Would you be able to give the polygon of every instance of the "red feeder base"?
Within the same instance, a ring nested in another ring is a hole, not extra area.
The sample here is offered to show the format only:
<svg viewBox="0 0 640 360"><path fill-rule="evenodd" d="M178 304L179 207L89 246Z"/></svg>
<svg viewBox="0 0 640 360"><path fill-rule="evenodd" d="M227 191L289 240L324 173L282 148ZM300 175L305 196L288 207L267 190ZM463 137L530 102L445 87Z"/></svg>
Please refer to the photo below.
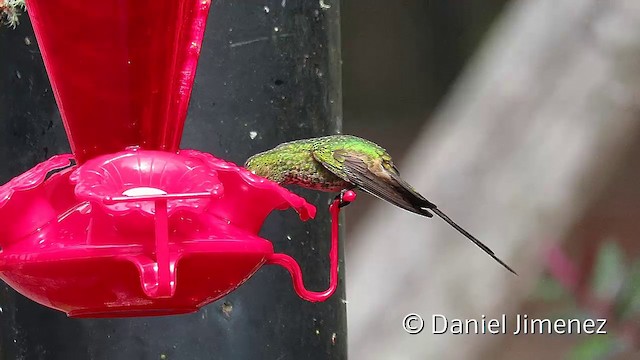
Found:
<svg viewBox="0 0 640 360"><path fill-rule="evenodd" d="M315 208L303 199L272 182L254 175L244 169L197 151L166 152L131 149L122 152L93 159L78 167L64 168L72 157L67 155L55 157L0 187L0 277L17 291L40 304L63 311L73 317L120 317L166 315L192 312L220 298L240 286L265 263L282 265L291 273L296 291L302 298L311 301L323 301L333 294L337 286L338 270L338 208L336 199L330 208L333 216L330 285L326 291L314 292L304 288L301 271L296 261L287 255L274 253L272 243L256 235L271 210L293 207L303 220L315 216ZM356 194L346 195L348 202ZM59 171L48 178L52 171Z"/></svg>
<svg viewBox="0 0 640 360"><path fill-rule="evenodd" d="M214 301L236 289L258 270L273 249L271 243L264 240L247 238L234 240L197 241L180 247L181 253L172 260L176 286L174 294L169 297L158 297L151 295L158 286L155 265L142 255L143 251L140 247L118 247L102 248L89 246L45 252L32 256L28 262L21 261L19 256L11 256L3 264L2 279L20 293L43 305L66 312L70 317L119 317L167 315L194 312L202 306ZM177 247L170 252L178 252Z"/></svg>

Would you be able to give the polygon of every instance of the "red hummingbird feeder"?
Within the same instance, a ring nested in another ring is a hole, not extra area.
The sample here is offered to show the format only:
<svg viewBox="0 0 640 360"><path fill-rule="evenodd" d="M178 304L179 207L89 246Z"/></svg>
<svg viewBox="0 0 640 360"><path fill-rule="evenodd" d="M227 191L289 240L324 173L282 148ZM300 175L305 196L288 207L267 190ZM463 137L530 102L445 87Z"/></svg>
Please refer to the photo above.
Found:
<svg viewBox="0 0 640 360"><path fill-rule="evenodd" d="M54 156L0 187L0 278L20 293L41 304L64 312L73 317L117 317L162 315L192 312L238 288L264 264L280 264L290 272L297 295L308 301L324 301L336 291L338 279L338 200L331 203L332 227L329 288L319 293L305 289L299 264L287 254L275 253L271 242L257 235L265 219L274 210L295 209L303 222L315 216L315 207L277 184L212 155L194 150L179 150L179 146L211 0L141 0L137 1L27 0L27 6L73 153ZM348 192L345 200L352 201L356 194Z"/></svg>

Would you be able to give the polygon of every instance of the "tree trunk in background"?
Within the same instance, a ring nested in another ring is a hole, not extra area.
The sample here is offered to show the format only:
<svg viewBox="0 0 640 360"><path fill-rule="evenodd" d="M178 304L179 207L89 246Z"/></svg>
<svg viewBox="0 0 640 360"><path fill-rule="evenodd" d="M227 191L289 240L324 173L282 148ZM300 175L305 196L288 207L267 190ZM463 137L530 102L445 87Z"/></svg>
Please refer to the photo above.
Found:
<svg viewBox="0 0 640 360"><path fill-rule="evenodd" d="M442 221L423 219L380 202L353 233L349 255L349 296L350 352L354 359L479 359L483 349L497 338L490 335L471 336L431 335L431 315L442 314L450 318L491 318L512 311L530 291L542 267L541 255L547 246L562 240L597 194L613 169L639 134L640 92L640 3L633 0L600 1L596 0L516 1L505 12L484 46L436 115L432 126L426 129L400 167L404 177L444 211L483 241L521 274L515 278ZM424 332L410 336L402 330L401 321L407 313L420 313L426 320Z"/></svg>
<svg viewBox="0 0 640 360"><path fill-rule="evenodd" d="M241 164L249 155L287 140L336 133L341 129L339 2L277 1L255 4L233 1L215 1L212 6L182 144L182 148L195 148ZM0 359L342 359L346 359L346 318L344 300L344 266L341 262L340 288L326 303L308 303L296 297L288 272L276 267L265 267L237 291L194 314L168 317L121 319L69 319L63 314L43 307L25 298L3 284L0 288ZM51 155L70 151L28 18L24 15L17 30L0 29L0 182L5 182ZM330 234L329 196L305 191L304 196L319 207L316 220L302 224L293 211L275 213L267 219L261 235L273 241L276 251L289 253L301 263L307 287L316 291L328 287Z"/></svg>

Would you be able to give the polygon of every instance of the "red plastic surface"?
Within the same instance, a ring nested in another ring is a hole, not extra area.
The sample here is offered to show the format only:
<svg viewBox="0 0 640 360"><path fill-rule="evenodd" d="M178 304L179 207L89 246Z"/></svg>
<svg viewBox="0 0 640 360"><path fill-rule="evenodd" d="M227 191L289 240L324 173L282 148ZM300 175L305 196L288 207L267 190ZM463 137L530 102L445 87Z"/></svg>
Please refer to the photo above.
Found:
<svg viewBox="0 0 640 360"><path fill-rule="evenodd" d="M272 243L256 235L271 210L293 207L303 220L315 216L315 208L298 196L270 181L252 174L246 170L207 154L191 150L175 153L130 149L112 155L95 158L82 165L63 170L45 179L46 173L69 166L70 155L57 156L0 187L0 247L0 277L22 294L44 305L67 312L70 316L83 317L164 315L194 311L237 288L266 262L284 266L292 275L296 291L306 300L321 301L331 296L337 287L338 208L335 202L331 207L333 222L330 261L331 279L329 289L323 292L312 292L304 288L300 268L290 256L273 253ZM122 196L134 188L162 189L167 194Z"/></svg>
<svg viewBox="0 0 640 360"><path fill-rule="evenodd" d="M160 315L192 312L236 289L265 263L283 265L291 274L295 289L301 297L310 301L323 301L336 291L338 276L338 200L332 204L332 245L330 253L330 283L327 291L316 292L305 289L300 268L293 258L283 254L274 254L271 242L257 235L270 212L294 208L302 220L314 218L316 209L299 196L236 165L195 150L178 150L210 0L141 0L137 1L27 0L28 9L74 155L58 155L42 163L0 187L0 277L20 293L40 303L75 317L110 317ZM342 198L349 202L356 194L347 191ZM70 166L73 158L78 165Z"/></svg>
<svg viewBox="0 0 640 360"><path fill-rule="evenodd" d="M304 285L301 269L296 261L288 255L278 253L270 254L267 259L267 263L279 265L285 267L291 275L293 282L294 288L300 297L308 301L315 302L323 301L330 297L336 291L338 283L338 279L339 241L339 215L340 209L339 205L340 199L335 199L330 206L331 217L332 221L331 238L331 247L329 256L330 260L330 283L328 289L324 291L318 292L307 290ZM343 200L349 202L355 201L356 193L350 190L343 194Z"/></svg>
<svg viewBox="0 0 640 360"><path fill-rule="evenodd" d="M179 146L211 0L160 0L102 1L70 0L27 0L27 8L71 145L72 150L79 164L95 156L121 151L127 146L139 145L146 149L176 151ZM106 133L119 135L105 138Z"/></svg>

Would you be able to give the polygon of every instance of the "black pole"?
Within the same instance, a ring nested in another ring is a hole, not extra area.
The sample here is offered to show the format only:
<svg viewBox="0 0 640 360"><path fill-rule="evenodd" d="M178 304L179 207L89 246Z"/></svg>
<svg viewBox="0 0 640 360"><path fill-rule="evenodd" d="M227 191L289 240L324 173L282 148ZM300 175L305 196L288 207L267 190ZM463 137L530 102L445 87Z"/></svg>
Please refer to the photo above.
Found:
<svg viewBox="0 0 640 360"><path fill-rule="evenodd" d="M263 2L217 1L212 6L181 148L196 148L240 164L250 155L288 140L335 133L341 129L340 49L339 36L339 1L318 2L277 0ZM242 287L225 298L193 314L151 318L113 319L69 319L64 314L41 306L23 297L4 284L0 285L0 359L346 359L346 320L343 258L341 253L340 286L334 296L324 303L308 303L296 296L287 272L279 267L265 266ZM69 146L27 15L16 30L0 29L0 184L55 154L69 152ZM323 291L328 285L329 219L327 208L331 196L303 191L303 196L318 206L317 220L301 223L293 211L273 213L267 220L261 235L272 240L277 251L292 254L301 264L307 288Z"/></svg>

